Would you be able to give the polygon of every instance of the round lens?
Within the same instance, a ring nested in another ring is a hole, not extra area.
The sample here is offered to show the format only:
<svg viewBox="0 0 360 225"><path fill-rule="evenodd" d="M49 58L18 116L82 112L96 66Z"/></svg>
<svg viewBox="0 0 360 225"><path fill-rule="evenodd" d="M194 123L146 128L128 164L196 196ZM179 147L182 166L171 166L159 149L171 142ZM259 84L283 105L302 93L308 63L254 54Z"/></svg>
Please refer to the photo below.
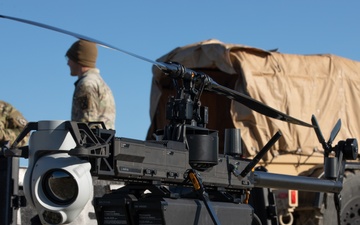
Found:
<svg viewBox="0 0 360 225"><path fill-rule="evenodd" d="M44 210L43 217L44 219L47 223L52 224L59 224L61 223L63 219L60 213L59 212L45 211Z"/></svg>
<svg viewBox="0 0 360 225"><path fill-rule="evenodd" d="M44 191L48 198L55 202L59 204L68 204L74 201L76 198L78 194L78 186L76 181L72 175L66 171L62 170L52 170L45 174L43 181L43 185Z"/></svg>

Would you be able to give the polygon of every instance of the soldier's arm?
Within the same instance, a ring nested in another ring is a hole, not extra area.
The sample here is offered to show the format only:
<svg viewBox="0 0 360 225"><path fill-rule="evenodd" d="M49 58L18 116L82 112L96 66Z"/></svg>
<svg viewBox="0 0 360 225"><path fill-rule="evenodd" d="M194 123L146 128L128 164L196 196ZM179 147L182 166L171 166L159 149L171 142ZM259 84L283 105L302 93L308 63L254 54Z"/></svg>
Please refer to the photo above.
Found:
<svg viewBox="0 0 360 225"><path fill-rule="evenodd" d="M85 122L96 121L97 119L97 112L98 96L96 87L93 85L83 85L78 88L76 95L74 97L73 107L75 111L73 116L75 120L81 122Z"/></svg>
<svg viewBox="0 0 360 225"><path fill-rule="evenodd" d="M24 118L22 114L9 104L5 104L3 103L1 108L2 108L1 114L0 125L0 141L2 142L9 141L11 145L26 125L28 121ZM19 144L19 146L21 146L26 145L28 141L29 136L28 134Z"/></svg>

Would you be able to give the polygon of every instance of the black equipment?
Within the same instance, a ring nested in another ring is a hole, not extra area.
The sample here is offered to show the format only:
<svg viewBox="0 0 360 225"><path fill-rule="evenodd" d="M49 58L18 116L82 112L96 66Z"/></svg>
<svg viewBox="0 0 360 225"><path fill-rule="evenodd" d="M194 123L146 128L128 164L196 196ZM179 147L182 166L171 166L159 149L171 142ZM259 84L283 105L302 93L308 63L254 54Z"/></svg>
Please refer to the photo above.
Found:
<svg viewBox="0 0 360 225"><path fill-rule="evenodd" d="M117 180L125 182L125 186L94 200L97 219L100 225L119 224L218 224L261 224L251 205L248 204L250 190L255 187L292 189L306 191L339 193L342 188L342 178L344 171L345 160L357 157L358 148L356 139L341 140L334 148L331 145L341 125L336 125L328 142L323 141L320 129L314 116L311 124L295 119L245 95L220 85L203 73L194 71L174 62L156 62L87 37L43 24L8 16L0 15L0 17L34 25L64 33L102 45L125 53L149 62L155 65L167 76L171 77L177 89L176 95L169 99L166 113L169 123L164 129L156 133L157 141L143 141L117 137L114 130L109 130L100 122L96 128L90 129L92 124L79 123L70 121L56 122L57 126L42 121L29 123L8 151L3 154L9 156L31 158L33 164L47 156L61 153L58 160L65 157L80 159L81 169L86 168L86 161L91 164L90 174L106 180ZM251 109L272 118L303 126L315 128L316 133L325 150L325 169L327 175L325 179L274 174L254 169L260 159L282 135L279 130L252 160L241 158L240 135L229 132L226 143L224 156L218 153L218 132L206 128L208 113L207 107L201 105L200 99L203 91L210 91L242 103ZM73 173L60 168L42 172L47 175L40 179L44 193L41 197L50 203L63 206L74 202L82 190L76 187L75 176L80 169L75 169ZM40 211L43 220L55 224L63 220L64 214L41 205ZM29 146L19 149L17 145L27 133L34 131L33 136L45 125L47 131L31 139L33 145L39 144L33 156L33 150ZM59 194L51 182L65 180L72 185L74 192L64 198L63 193ZM70 148L57 151L57 146L38 143L59 140L61 144L70 138ZM56 136L58 129L61 125L60 138ZM339 205L340 197L335 198ZM53 157L55 163L58 157ZM36 202L35 207L40 207ZM32 196L33 202L36 196Z"/></svg>
<svg viewBox="0 0 360 225"><path fill-rule="evenodd" d="M325 163L325 171L330 171L326 180L314 178L275 174L253 170L259 160L281 136L281 132L277 132L252 161L243 159L231 151L227 154L223 155L218 154L218 140L217 131L206 129L207 110L199 105L200 94L206 86L202 81L207 81L211 78L204 74L199 75L200 79L191 71L192 75L175 76L174 81L178 85L177 96L170 98L167 108L169 123L163 131L159 131L160 136L155 141L144 141L115 137L115 131L106 129L102 122L95 129L89 129L94 123L88 124L69 121L63 121L65 132L70 133L75 143L74 147L67 152L70 157L75 157L91 162L91 174L102 179L124 181L126 185L114 192L95 199L95 208L99 224L123 223L128 224L183 224L184 220L190 223L199 224L208 224L210 220L215 224L235 224L240 220L247 224L252 224L256 217L251 206L247 204L249 191L255 187L295 189L306 191L339 193L342 188L342 176L346 159L354 159L357 154L357 142L355 138L341 141L333 148L331 144L341 126L337 124L332 132L331 139L326 145ZM16 146L26 134L34 130L38 130L41 122L29 124L20 135L6 155L27 157L28 149L17 149ZM312 120L317 136L321 137L321 132L314 116ZM239 216L234 219L227 214ZM294 121L286 116L284 120ZM296 123L307 125L295 119ZM235 92L231 90L231 95L235 96ZM241 148L234 152L241 153ZM329 153L335 152L334 157ZM184 85L179 85L180 80ZM56 153L52 150L50 154Z"/></svg>

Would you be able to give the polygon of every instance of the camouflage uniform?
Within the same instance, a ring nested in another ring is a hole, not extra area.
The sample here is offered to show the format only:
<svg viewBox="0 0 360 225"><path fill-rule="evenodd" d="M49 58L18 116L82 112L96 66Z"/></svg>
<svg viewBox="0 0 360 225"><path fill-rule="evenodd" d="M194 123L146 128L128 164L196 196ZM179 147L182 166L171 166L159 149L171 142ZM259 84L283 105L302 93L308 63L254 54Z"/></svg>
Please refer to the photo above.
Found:
<svg viewBox="0 0 360 225"><path fill-rule="evenodd" d="M0 140L1 142L6 141L10 141L11 145L15 140L19 134L27 124L27 121L20 112L13 107L13 106L6 102L2 101L0 101ZM18 146L22 146L27 144L28 139L28 135L20 142Z"/></svg>
<svg viewBox="0 0 360 225"><path fill-rule="evenodd" d="M72 113L71 117L72 121L87 122L94 122L101 121L105 123L107 129L115 129L115 116L116 110L115 105L115 101L111 90L101 77L99 70L95 68L91 68L81 77L75 82L75 90L73 95L72 108Z"/></svg>

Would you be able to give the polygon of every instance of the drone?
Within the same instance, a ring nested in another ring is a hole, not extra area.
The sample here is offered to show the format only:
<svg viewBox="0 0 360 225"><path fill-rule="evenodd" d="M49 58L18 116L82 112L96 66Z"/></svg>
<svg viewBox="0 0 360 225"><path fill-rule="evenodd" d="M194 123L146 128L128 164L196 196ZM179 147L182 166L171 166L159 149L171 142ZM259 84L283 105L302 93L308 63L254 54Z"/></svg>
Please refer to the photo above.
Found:
<svg viewBox="0 0 360 225"><path fill-rule="evenodd" d="M188 222L195 221L205 225L210 220L215 224L231 224L227 211L233 213L237 222L241 219L246 224L253 224L255 217L252 207L246 204L248 191L255 187L266 188L282 188L318 192L316 191L336 193L334 199L339 213L340 209L342 181L346 160L356 159L358 150L356 139L347 139L333 146L333 142L341 126L341 119L337 122L332 131L329 140L325 141L315 116L311 118L311 124L292 117L266 105L248 96L218 84L207 74L189 69L176 62L162 62L154 61L89 37L40 23L0 14L0 18L7 19L40 27L69 35L81 39L96 43L101 46L121 52L152 64L173 80L176 88L176 95L168 99L166 115L169 123L161 132L156 141L142 141L116 137L114 130L108 130L101 121L96 128L90 128L90 124L71 121L48 121L30 122L24 129L9 149L2 153L8 157L22 157L29 158L29 167L24 179L24 188L26 199L36 208L41 220L45 224L60 224L70 222L75 219L91 196L91 176L96 176L102 179L123 181L127 184L118 190L95 200L95 210L99 224L107 224L111 219L128 224L137 224L148 219L161 224L181 224L185 222L176 217L177 212L188 215ZM235 130L228 130L225 137L227 146L223 155L218 154L218 132L206 128L208 113L207 108L200 104L202 91L210 91L236 101L257 112L271 118L297 125L313 128L325 151L324 157L325 165L325 179L273 174L253 169L271 147L282 135L281 131L277 132L252 160L246 160L240 157L241 153L239 142L241 138ZM29 146L17 147L18 143L33 131ZM195 213L188 209L200 204L207 210ZM72 193L64 196L57 186L72 190ZM150 190L151 194L145 194L145 190Z"/></svg>

